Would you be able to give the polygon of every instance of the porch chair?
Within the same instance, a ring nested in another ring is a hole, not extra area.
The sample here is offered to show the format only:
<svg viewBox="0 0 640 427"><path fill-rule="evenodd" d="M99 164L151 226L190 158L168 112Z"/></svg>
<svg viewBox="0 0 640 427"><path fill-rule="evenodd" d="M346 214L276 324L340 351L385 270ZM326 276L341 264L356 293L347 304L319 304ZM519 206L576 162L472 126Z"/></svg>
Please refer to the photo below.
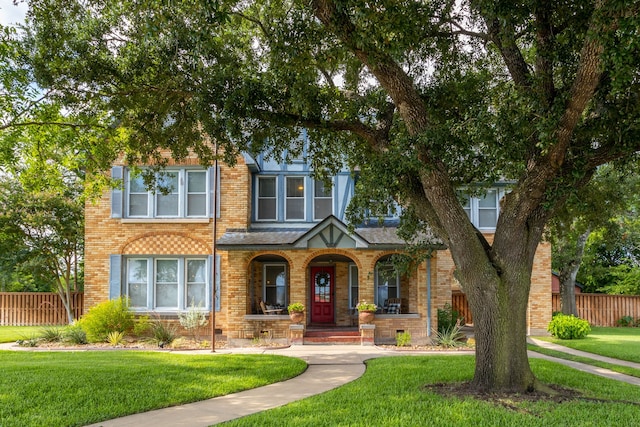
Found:
<svg viewBox="0 0 640 427"><path fill-rule="evenodd" d="M264 302L265 301L260 301L260 306L262 311L264 315L268 315L281 314L283 310L284 309L277 309L267 308L267 307Z"/></svg>

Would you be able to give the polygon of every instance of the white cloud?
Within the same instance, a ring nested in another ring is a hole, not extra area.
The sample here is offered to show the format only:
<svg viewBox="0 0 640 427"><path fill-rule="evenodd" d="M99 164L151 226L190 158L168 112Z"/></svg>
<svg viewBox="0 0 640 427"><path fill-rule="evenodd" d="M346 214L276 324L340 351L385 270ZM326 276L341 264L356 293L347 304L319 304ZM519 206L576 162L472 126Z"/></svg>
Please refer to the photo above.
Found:
<svg viewBox="0 0 640 427"><path fill-rule="evenodd" d="M17 5L14 5L13 0L0 0L0 25L6 26L11 25L18 24L23 22L28 9L28 5L24 1L20 1Z"/></svg>

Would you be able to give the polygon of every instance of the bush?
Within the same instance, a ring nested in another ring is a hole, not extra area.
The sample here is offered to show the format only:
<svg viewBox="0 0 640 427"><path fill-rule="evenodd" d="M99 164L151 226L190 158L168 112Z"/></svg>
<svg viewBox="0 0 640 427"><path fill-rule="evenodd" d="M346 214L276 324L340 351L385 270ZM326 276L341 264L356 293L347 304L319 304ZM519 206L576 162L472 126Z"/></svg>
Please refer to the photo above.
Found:
<svg viewBox="0 0 640 427"><path fill-rule="evenodd" d="M151 330L152 336L151 341L158 345L161 349L168 346L176 339L176 326L167 322L163 322L158 318L151 322Z"/></svg>
<svg viewBox="0 0 640 427"><path fill-rule="evenodd" d="M411 335L409 332L405 331L406 332L397 333L396 336L396 345L399 347L407 346L411 344Z"/></svg>
<svg viewBox="0 0 640 427"><path fill-rule="evenodd" d="M135 316L129 307L129 301L125 296L120 298L103 302L91 308L83 317L80 322L81 326L85 331L89 342L107 342L108 334L112 332L121 332L124 334L133 332L135 324Z"/></svg>
<svg viewBox="0 0 640 427"><path fill-rule="evenodd" d="M460 319L456 322L447 329L443 330L439 327L434 339L436 345L441 346L447 348L452 348L459 347L465 344L465 340L466 338L465 334L461 331L462 327Z"/></svg>
<svg viewBox="0 0 640 427"><path fill-rule="evenodd" d="M457 310L453 309L453 307L447 302L442 309L437 309L437 331L442 333L445 332L450 332L456 324L460 325L464 325L464 319Z"/></svg>
<svg viewBox="0 0 640 427"><path fill-rule="evenodd" d="M555 316L549 324L547 330L554 336L560 339L580 339L586 337L591 331L590 325L586 320L570 315L559 314Z"/></svg>
<svg viewBox="0 0 640 427"><path fill-rule="evenodd" d="M87 344L87 338L86 333L78 323L71 325L67 326L64 330L64 336L63 341L65 341L74 344Z"/></svg>
<svg viewBox="0 0 640 427"><path fill-rule="evenodd" d="M179 321L180 323L186 330L191 332L193 338L197 343L199 340L199 334L200 328L206 326L208 322L205 311L198 307L192 304L189 308L187 312L182 312L178 313Z"/></svg>
<svg viewBox="0 0 640 427"><path fill-rule="evenodd" d="M64 337L64 329L59 326L51 325L53 326L46 326L42 328L40 335L40 339L45 342L61 342Z"/></svg>
<svg viewBox="0 0 640 427"><path fill-rule="evenodd" d="M636 323L636 322L632 316L623 316L623 317L617 320L616 324L617 326L628 327L640 326L640 323Z"/></svg>

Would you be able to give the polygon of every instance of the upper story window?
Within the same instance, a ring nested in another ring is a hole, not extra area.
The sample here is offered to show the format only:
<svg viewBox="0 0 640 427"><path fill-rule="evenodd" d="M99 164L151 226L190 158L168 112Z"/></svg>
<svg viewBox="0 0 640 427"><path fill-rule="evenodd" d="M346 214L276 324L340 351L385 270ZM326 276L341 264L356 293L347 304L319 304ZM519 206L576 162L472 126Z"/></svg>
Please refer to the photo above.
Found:
<svg viewBox="0 0 640 427"><path fill-rule="evenodd" d="M276 177L258 177L258 181L257 220L277 220L277 184Z"/></svg>
<svg viewBox="0 0 640 427"><path fill-rule="evenodd" d="M157 174L154 188L147 188L142 175L135 175L129 171L125 176L124 199L124 216L130 218L198 218L207 217L210 213L211 184L209 179L210 171L204 170L184 169L168 169ZM114 194L114 199L118 196Z"/></svg>
<svg viewBox="0 0 640 427"><path fill-rule="evenodd" d="M499 201L502 196L504 196L504 191L496 188L492 188L487 190L483 196L479 197L470 197L467 195L462 195L463 204L463 208L474 225L480 229L486 229L495 228L496 226L499 213Z"/></svg>
<svg viewBox="0 0 640 427"><path fill-rule="evenodd" d="M320 221L333 214L334 214L336 194L334 190L335 184L326 185L323 181L313 179L307 175L299 175L276 174L272 175L256 175L254 183L254 216L256 221L265 222L303 222Z"/></svg>
<svg viewBox="0 0 640 427"><path fill-rule="evenodd" d="M314 197L313 201L314 205L314 220L322 220L333 213L333 188L325 185L322 181L316 180L314 183Z"/></svg>
<svg viewBox="0 0 640 427"><path fill-rule="evenodd" d="M286 177L286 183L285 220L305 220L305 177Z"/></svg>

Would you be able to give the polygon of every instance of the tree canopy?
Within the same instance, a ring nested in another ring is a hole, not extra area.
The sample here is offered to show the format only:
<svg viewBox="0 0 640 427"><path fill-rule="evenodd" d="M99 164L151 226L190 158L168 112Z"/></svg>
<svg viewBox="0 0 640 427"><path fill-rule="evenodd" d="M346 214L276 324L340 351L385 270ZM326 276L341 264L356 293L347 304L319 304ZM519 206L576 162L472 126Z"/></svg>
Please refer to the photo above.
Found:
<svg viewBox="0 0 640 427"><path fill-rule="evenodd" d="M382 205L396 201L404 207L403 223L410 234L428 225L450 249L457 269L456 275L468 297L475 318L477 363L473 385L480 389L529 390L539 387L526 358L526 310L534 255L548 220L573 192L586 184L600 164L635 155L639 145L639 2L618 0L574 1L426 1L356 0L171 2L30 0L30 10L25 41L34 76L49 101L61 104L82 123L95 125L96 117L102 121L103 140L95 139L90 159L105 164L122 151L130 163L159 161L158 148L169 149L177 159L193 151L207 164L216 156L208 141L216 141L229 164L240 151L268 151L277 156L298 155L303 148L297 137L304 128L308 134L307 154L315 171L335 172L335 155L344 155L361 176L352 216L357 221L371 199ZM501 213L491 242L470 223L461 205L458 190L476 192L499 179L511 182L511 192L501 201ZM8 120L13 127L23 118Z"/></svg>

